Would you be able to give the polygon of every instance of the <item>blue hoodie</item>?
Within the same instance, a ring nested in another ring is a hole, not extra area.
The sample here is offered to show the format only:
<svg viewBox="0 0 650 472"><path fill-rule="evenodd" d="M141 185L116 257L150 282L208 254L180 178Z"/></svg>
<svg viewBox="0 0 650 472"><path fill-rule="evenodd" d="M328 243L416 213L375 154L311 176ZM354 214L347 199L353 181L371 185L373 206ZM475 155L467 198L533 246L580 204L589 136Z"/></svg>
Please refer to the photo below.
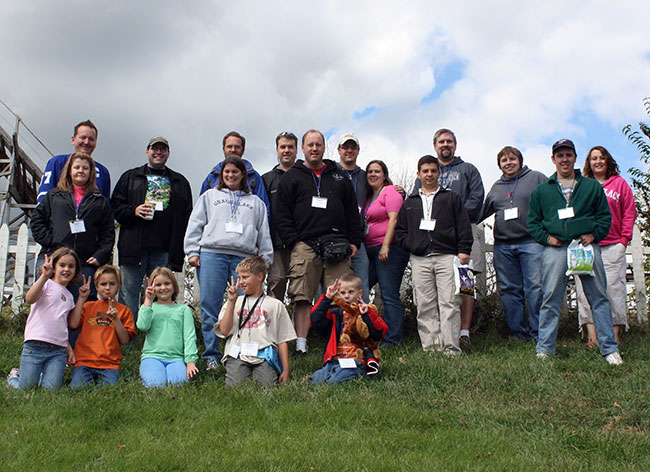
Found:
<svg viewBox="0 0 650 472"><path fill-rule="evenodd" d="M270 206L268 197L264 183L258 172L254 170L253 166L249 161L242 159L245 164L247 170L248 184L252 193L260 198L264 203L267 209L267 216L270 220ZM200 190L200 196L208 190L208 189L217 187L219 183L219 177L222 169L223 161L221 161L215 166L204 180Z"/></svg>

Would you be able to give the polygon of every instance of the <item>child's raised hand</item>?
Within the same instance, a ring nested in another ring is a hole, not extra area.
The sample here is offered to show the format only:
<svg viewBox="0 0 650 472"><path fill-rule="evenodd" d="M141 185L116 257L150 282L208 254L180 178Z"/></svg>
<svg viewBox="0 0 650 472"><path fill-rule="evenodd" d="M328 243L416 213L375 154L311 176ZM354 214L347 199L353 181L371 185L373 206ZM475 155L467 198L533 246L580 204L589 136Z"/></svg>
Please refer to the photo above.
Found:
<svg viewBox="0 0 650 472"><path fill-rule="evenodd" d="M326 297L331 300L338 294L341 285L338 279L336 279L334 283L327 288L326 293Z"/></svg>
<svg viewBox="0 0 650 472"><path fill-rule="evenodd" d="M153 284L154 280L150 280L149 277L146 277L147 286L145 290L145 305L150 306L153 302L155 295Z"/></svg>
<svg viewBox="0 0 650 472"><path fill-rule="evenodd" d="M44 256L44 262L41 266L41 274L46 277L49 278L53 275L54 272L52 263L52 259L46 254Z"/></svg>
<svg viewBox="0 0 650 472"><path fill-rule="evenodd" d="M363 314L364 314L368 312L368 304L365 303L360 295L358 299L358 305L359 311Z"/></svg>
<svg viewBox="0 0 650 472"><path fill-rule="evenodd" d="M115 307L114 306L114 302L112 298L111 297L108 301L108 309L106 314L113 320L117 320L117 311Z"/></svg>
<svg viewBox="0 0 650 472"><path fill-rule="evenodd" d="M93 276L88 276L87 280L85 276L85 275L82 274L82 285L80 286L78 291L79 299L85 300L89 297L90 293L90 284L92 277Z"/></svg>
<svg viewBox="0 0 650 472"><path fill-rule="evenodd" d="M233 276L231 276L231 282L227 290L227 295L228 301L235 302L238 296L239 283L239 279L235 281Z"/></svg>
<svg viewBox="0 0 650 472"><path fill-rule="evenodd" d="M195 362L188 362L186 366L186 374L188 379L190 379L194 376L199 372L198 368L196 366Z"/></svg>

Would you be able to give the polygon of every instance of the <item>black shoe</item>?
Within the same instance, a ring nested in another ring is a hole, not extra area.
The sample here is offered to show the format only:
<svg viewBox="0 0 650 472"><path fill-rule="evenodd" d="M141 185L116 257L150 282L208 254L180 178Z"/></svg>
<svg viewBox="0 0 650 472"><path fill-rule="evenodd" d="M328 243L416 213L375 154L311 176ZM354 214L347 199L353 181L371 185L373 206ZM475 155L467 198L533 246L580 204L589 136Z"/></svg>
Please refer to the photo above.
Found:
<svg viewBox="0 0 650 472"><path fill-rule="evenodd" d="M467 351L471 350L472 346L472 344L471 340L469 336L463 335L464 336L460 336L459 343L460 347L462 351Z"/></svg>
<svg viewBox="0 0 650 472"><path fill-rule="evenodd" d="M293 358L299 358L304 357L308 354L307 353L306 351L296 350L293 354Z"/></svg>

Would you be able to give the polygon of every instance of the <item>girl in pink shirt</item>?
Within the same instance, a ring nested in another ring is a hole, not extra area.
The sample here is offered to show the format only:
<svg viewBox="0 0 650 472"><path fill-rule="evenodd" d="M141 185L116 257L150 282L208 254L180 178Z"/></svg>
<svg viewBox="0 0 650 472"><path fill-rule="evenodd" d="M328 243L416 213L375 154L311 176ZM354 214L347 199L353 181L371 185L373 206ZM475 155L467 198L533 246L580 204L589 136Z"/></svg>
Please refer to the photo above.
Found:
<svg viewBox="0 0 650 472"><path fill-rule="evenodd" d="M81 265L78 257L74 251L64 246L54 251L51 256L45 255L45 261L40 268L41 273L38 279L25 295L25 301L32 305L26 324L25 337L20 363L20 370L12 368L7 381L14 387L24 389L37 384L47 388L58 389L61 385L66 362L74 363L74 355L68 341L68 315L75 305L72 295L66 287L71 283L76 283L81 276Z"/></svg>
<svg viewBox="0 0 650 472"><path fill-rule="evenodd" d="M594 146L587 155L583 172L584 176L594 178L600 182L606 195L612 216L610 230L607 236L599 242L607 279L607 293L611 306L616 342L620 344L619 334L622 326L627 328L626 303L627 295L625 281L626 264L625 249L632 238L634 224L637 214L633 194L631 188L619 174L619 167L609 152L603 146ZM586 345L594 348L598 343L590 307L578 278L576 284L578 299L579 323L581 327L586 326L588 338Z"/></svg>

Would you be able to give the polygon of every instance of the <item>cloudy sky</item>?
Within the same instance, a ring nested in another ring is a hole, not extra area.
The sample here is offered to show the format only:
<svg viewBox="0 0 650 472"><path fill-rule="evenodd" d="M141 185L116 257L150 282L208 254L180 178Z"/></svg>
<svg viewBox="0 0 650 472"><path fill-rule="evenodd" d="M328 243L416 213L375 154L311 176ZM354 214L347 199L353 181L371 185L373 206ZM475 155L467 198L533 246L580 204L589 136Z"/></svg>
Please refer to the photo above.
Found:
<svg viewBox="0 0 650 472"><path fill-rule="evenodd" d="M570 137L577 144L580 166L591 145L606 145L625 170L638 162L636 150L620 133L623 125L646 119L641 100L650 94L650 12L645 1L608 2L604 1L493 2L459 1L388 1L240 1L236 2L198 1L2 1L0 31L3 47L0 99L10 106L54 153L70 152L71 130L76 123L90 117L100 129L96 158L111 170L114 183L124 170L144 163L147 140L160 133L169 139L172 152L168 166L187 175L197 196L201 180L221 157L221 137L234 128L247 137L246 156L262 174L275 164L274 137L285 129L300 134L311 127L323 130L330 139L328 153L335 157L335 140L343 132L354 132L361 140L360 166L375 158L387 160L394 174L411 173L420 155L432 152L432 133L440 127L452 128L458 136L458 154L479 167L487 189L499 175L495 155L505 144L520 147L529 166L551 174L550 146L557 138ZM49 156L25 135L24 148L42 164ZM15 125L13 116L0 106L0 126L11 131Z"/></svg>

